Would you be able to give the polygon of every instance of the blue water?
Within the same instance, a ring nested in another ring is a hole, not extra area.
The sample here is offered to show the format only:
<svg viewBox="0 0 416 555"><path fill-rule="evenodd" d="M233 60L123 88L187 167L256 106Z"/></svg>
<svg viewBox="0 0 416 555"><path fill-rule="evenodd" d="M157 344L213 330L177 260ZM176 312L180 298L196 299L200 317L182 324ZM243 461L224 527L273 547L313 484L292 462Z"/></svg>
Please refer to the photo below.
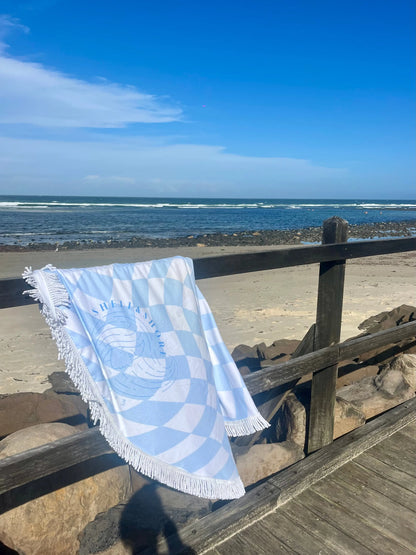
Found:
<svg viewBox="0 0 416 555"><path fill-rule="evenodd" d="M83 197L0 196L0 244L15 244L24 245L35 242L60 243L67 241L84 241L125 240L133 237L166 238L205 234L218 232L231 233L240 231L277 229L282 230L297 229L321 225L324 220L334 215L344 218L351 224L357 224L411 220L416 221L416 202L397 200L358 200L226 199Z"/></svg>

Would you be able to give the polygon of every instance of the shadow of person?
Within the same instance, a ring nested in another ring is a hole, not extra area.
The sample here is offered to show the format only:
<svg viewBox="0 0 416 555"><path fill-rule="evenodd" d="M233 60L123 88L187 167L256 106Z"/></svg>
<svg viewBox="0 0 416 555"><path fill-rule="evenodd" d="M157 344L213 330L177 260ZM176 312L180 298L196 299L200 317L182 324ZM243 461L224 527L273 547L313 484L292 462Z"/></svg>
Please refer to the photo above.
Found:
<svg viewBox="0 0 416 555"><path fill-rule="evenodd" d="M132 496L124 508L121 517L119 526L120 536L124 544L130 549L133 555L143 553L156 555L159 553L157 545L160 537L165 537L168 548L169 555L178 554L180 553L190 555L195 553L192 549L182 543L176 525L166 513L157 490L159 484L151 483L144 486Z"/></svg>

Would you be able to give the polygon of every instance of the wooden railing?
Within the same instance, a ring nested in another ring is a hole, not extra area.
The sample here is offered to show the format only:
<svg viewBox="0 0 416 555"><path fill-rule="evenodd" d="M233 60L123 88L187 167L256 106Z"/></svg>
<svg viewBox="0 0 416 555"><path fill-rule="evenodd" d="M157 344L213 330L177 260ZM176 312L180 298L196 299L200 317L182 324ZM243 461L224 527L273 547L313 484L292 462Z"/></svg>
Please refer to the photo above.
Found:
<svg viewBox="0 0 416 555"><path fill-rule="evenodd" d="M338 362L355 357L371 350L416 337L416 322L411 322L380 332L339 343L339 337L341 324L345 263L347 259L412 251L416 250L416 238L376 240L347 243L347 222L335 217L323 222L323 245L288 248L255 253L218 256L194 260L195 275L197 279L316 263L320 263L316 325L314 329L314 351L283 363L260 370L244 378L251 395L255 395L294 382L305 374L313 373L309 432L306 450L310 453L332 442L333 434L333 415ZM93 428L7 458L0 461L0 493L6 501L3 505L3 511L19 503L18 499L12 500L13 491L48 475L112 451L97 429ZM22 292L29 287L21 278L0 279L0 308L14 307L33 303L32 299L23 296Z"/></svg>

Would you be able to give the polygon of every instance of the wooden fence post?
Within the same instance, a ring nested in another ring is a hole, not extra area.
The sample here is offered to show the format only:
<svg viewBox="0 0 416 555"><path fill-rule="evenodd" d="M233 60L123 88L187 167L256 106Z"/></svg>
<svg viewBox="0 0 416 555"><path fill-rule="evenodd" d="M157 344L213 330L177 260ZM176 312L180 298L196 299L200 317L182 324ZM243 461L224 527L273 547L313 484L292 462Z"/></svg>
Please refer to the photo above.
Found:
<svg viewBox="0 0 416 555"><path fill-rule="evenodd" d="M340 339L345 269L345 259L320 263L316 324L315 348L320 349L338 343ZM309 421L309 430L307 446L307 452L311 453L333 441L334 413L338 363L314 373L312 378L311 401ZM347 242L348 223L340 217L333 217L323 222L323 229L322 244Z"/></svg>

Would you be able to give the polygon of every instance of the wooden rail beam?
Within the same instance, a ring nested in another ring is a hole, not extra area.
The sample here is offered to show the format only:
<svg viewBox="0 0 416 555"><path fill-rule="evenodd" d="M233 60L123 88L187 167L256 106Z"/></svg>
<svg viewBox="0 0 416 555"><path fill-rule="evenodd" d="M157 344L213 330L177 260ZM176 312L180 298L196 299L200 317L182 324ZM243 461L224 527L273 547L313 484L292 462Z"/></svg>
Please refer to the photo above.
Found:
<svg viewBox="0 0 416 555"><path fill-rule="evenodd" d="M0 461L0 494L38 479L81 462L88 460L113 451L97 428L93 428L86 431L77 433L6 458Z"/></svg>
<svg viewBox="0 0 416 555"><path fill-rule="evenodd" d="M326 262L336 260L342 260L401 252L407 252L416 250L416 237L406 238L360 241L349 243L285 248L281 249L277 248L255 253L235 254L194 259L194 266L196 279L203 279L228 275ZM0 282L0 308L6 308L31 304L37 302L27 296L23 296L22 292L29 288L22 278L2 278ZM33 260L36 261L36 253Z"/></svg>

